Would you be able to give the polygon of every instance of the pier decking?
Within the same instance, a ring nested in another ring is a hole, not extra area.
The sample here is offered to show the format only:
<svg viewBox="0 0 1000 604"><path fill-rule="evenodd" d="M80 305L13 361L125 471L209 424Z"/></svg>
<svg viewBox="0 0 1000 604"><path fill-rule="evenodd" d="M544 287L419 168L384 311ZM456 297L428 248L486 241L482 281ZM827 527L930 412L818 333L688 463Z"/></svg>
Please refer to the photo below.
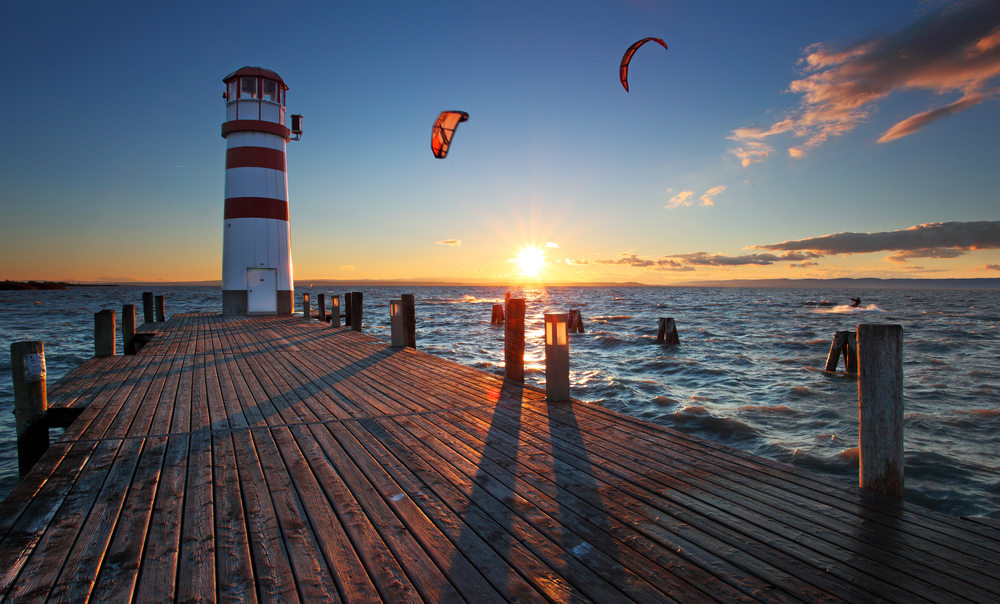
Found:
<svg viewBox="0 0 1000 604"><path fill-rule="evenodd" d="M0 507L0 594L6 601L315 602L694 602L995 602L1000 600L1000 530L984 524L948 517L855 488L844 482L765 459L577 401L548 403L541 391L410 349L395 349L377 338L297 317L243 318L176 314L170 321L142 326L158 333L137 355L92 359L49 389L49 407L86 408Z"/></svg>

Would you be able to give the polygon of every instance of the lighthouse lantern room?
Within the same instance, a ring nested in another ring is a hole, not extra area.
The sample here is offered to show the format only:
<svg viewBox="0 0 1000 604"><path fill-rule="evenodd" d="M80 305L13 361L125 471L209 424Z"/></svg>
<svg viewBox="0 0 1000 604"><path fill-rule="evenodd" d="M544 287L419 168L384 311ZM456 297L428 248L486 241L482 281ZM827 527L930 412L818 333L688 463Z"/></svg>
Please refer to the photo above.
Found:
<svg viewBox="0 0 1000 604"><path fill-rule="evenodd" d="M286 126L285 94L288 88L277 73L258 67L244 67L225 77L226 120L222 126L222 135L227 141L225 189L222 282L223 315L271 314L293 314L293 284L286 165L286 143L301 137L301 116L292 115L294 131Z"/></svg>

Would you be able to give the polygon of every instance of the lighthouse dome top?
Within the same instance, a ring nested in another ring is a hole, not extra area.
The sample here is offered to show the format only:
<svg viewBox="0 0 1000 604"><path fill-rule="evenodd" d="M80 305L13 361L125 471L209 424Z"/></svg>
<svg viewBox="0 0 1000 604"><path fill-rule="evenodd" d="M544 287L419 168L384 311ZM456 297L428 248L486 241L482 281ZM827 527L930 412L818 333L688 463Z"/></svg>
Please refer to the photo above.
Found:
<svg viewBox="0 0 1000 604"><path fill-rule="evenodd" d="M288 90L288 88L279 75L273 71L259 67L246 66L236 71L235 71L223 78L223 82L227 83L241 77L263 77L277 82L284 90Z"/></svg>

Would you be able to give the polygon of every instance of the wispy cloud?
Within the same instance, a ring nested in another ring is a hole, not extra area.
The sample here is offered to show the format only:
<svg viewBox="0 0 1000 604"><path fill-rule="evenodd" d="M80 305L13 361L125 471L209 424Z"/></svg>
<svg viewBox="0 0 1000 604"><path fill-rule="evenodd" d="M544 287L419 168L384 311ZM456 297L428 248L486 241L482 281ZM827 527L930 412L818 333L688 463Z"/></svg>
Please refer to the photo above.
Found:
<svg viewBox="0 0 1000 604"><path fill-rule="evenodd" d="M961 112L997 94L994 81L1000 74L1000 4L994 0L972 0L949 3L935 11L925 13L907 26L891 34L845 43L817 43L806 48L804 57L800 61L804 76L791 82L788 90L801 96L799 106L768 127L750 127L734 130L730 138L742 146L731 150L746 166L767 156L766 138L788 132L806 141L790 156L799 157L803 151L850 131L868 119L880 101L895 92L921 89L938 95L955 94L958 99L940 107L927 109L895 124L877 140L884 143L909 135L937 120Z"/></svg>
<svg viewBox="0 0 1000 604"><path fill-rule="evenodd" d="M994 264L988 264L983 267L983 268L987 270L995 270L1000 271L1000 265Z"/></svg>
<svg viewBox="0 0 1000 604"><path fill-rule="evenodd" d="M570 265L579 266L584 266L592 264L589 260L583 259L574 259L566 258L565 260L566 264Z"/></svg>
<svg viewBox="0 0 1000 604"><path fill-rule="evenodd" d="M714 204L713 197L720 194L725 191L727 187L725 185L721 185L712 188L705 192L700 198L702 201L702 205L710 206Z"/></svg>
<svg viewBox="0 0 1000 604"><path fill-rule="evenodd" d="M549 248L556 248L558 249L560 247L558 243L552 242L547 242L544 247Z"/></svg>
<svg viewBox="0 0 1000 604"><path fill-rule="evenodd" d="M669 209L681 206L682 205L690 205L691 201L690 198L694 195L694 191L682 191L670 199L665 207L665 208Z"/></svg>
<svg viewBox="0 0 1000 604"><path fill-rule="evenodd" d="M1000 221L981 221L977 222L951 222L923 224L896 231L869 233L847 232L772 244L752 246L752 249L805 252L820 255L855 254L889 251L893 253L886 259L898 263L906 262L908 258L956 258L971 250L1000 249Z"/></svg>
<svg viewBox="0 0 1000 604"><path fill-rule="evenodd" d="M444 240L438 241L435 243L439 245L452 246L461 246L463 240L451 239Z"/></svg>

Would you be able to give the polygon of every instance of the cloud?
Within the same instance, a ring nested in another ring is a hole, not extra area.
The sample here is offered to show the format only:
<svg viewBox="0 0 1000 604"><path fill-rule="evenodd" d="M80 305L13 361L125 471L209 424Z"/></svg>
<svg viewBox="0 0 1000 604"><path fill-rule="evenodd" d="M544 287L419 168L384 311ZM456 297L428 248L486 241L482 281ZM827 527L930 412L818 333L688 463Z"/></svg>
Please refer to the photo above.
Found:
<svg viewBox="0 0 1000 604"><path fill-rule="evenodd" d="M872 233L859 233L847 232L766 245L752 246L752 249L779 251L809 252L818 256L827 255L868 253L886 251L894 252L888 259L894 262L905 262L907 258L925 257L934 258L955 258L971 250L1000 249L1000 221L981 221L977 222L953 222L921 224L902 230Z"/></svg>
<svg viewBox="0 0 1000 604"><path fill-rule="evenodd" d="M1000 271L1000 265L992 264L988 264L983 267L983 268L987 270L995 270Z"/></svg>
<svg viewBox="0 0 1000 604"><path fill-rule="evenodd" d="M767 158L770 152L773 152L773 147L762 142L748 139L756 134L755 129L741 129L746 131L745 138L735 138L735 135L728 137L733 140L738 140L744 143L744 146L728 150L741 160L741 164L746 167L755 162L760 162Z"/></svg>
<svg viewBox="0 0 1000 604"><path fill-rule="evenodd" d="M712 188L707 191L701 196L702 204L708 206L714 205L712 198L713 197L725 191L727 187L725 185L722 185Z"/></svg>
<svg viewBox="0 0 1000 604"><path fill-rule="evenodd" d="M591 264L590 260L582 259L577 260L566 258L565 260L566 264L570 265L579 266L585 266Z"/></svg>
<svg viewBox="0 0 1000 604"><path fill-rule="evenodd" d="M818 43L807 47L800 63L803 76L790 83L788 91L801 95L799 106L767 128L755 126L734 130L729 138L743 145L730 151L743 158L744 166L767 157L753 146L776 134L789 133L806 140L797 150L806 150L852 130L869 118L879 102L895 92L922 90L938 95L957 94L958 99L938 108L930 108L898 122L877 140L887 142L912 134L936 120L961 112L996 94L994 81L1000 74L1000 4L994 0L972 0L965 2L951 2L932 12L927 12L900 30L884 35L842 44Z"/></svg>
<svg viewBox="0 0 1000 604"><path fill-rule="evenodd" d="M669 255L654 259L642 257L630 252L623 252L613 259L599 259L591 262L598 265L615 265L659 271L690 271L695 270L694 266L715 266L720 267L754 265L770 265L776 262L785 261L807 261L812 258L821 257L810 252L797 252L791 251L780 255L771 253L736 256L729 256L725 254L711 254L703 252ZM567 261L571 263L591 263L590 261Z"/></svg>
<svg viewBox="0 0 1000 604"><path fill-rule="evenodd" d="M463 240L451 239L445 239L447 240L438 241L435 243L439 245L454 246L461 246Z"/></svg>
<svg viewBox="0 0 1000 604"><path fill-rule="evenodd" d="M558 243L552 242L547 242L544 247L549 248L556 248L558 249L560 247Z"/></svg>
<svg viewBox="0 0 1000 604"><path fill-rule="evenodd" d="M804 153L801 149L795 148L793 147L788 149L788 153L791 158L796 159L803 157Z"/></svg>
<svg viewBox="0 0 1000 604"><path fill-rule="evenodd" d="M665 208L669 209L681 206L682 205L688 206L692 203L690 199L695 193L692 191L683 191L671 198Z"/></svg>
<svg viewBox="0 0 1000 604"><path fill-rule="evenodd" d="M801 264L796 264L792 263L787 265L787 268L791 269L800 268L807 268L811 267L818 266L818 263L808 260L807 260L800 263Z"/></svg>

